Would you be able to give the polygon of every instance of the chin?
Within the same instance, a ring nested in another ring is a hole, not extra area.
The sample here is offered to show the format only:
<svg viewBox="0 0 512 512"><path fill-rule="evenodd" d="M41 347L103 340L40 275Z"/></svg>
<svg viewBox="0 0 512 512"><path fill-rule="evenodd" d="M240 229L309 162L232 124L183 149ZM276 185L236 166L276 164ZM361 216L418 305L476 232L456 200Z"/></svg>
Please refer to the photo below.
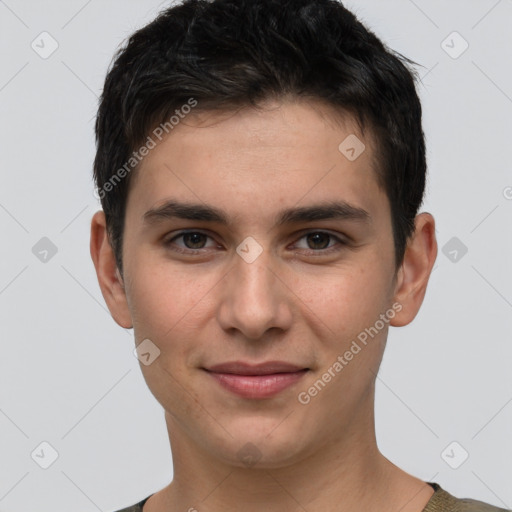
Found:
<svg viewBox="0 0 512 512"><path fill-rule="evenodd" d="M278 423L274 420L263 421L249 420L231 423L229 430L233 437L225 439L224 448L219 450L218 444L214 448L218 455L226 464L242 468L255 469L275 469L288 466L301 459L306 457L308 444L304 438L305 433L296 431L281 418Z"/></svg>

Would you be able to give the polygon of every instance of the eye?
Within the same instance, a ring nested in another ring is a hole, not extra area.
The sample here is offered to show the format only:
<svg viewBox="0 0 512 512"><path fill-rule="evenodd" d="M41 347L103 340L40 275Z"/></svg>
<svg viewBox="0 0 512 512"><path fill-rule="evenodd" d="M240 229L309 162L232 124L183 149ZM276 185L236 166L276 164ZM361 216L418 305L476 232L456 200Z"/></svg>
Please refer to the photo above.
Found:
<svg viewBox="0 0 512 512"><path fill-rule="evenodd" d="M303 235L299 240L305 240L306 246L299 247L300 249L304 249L310 253L323 253L332 252L332 250L339 250L347 244L344 240L328 232L320 231L312 231ZM296 247L300 245L296 243Z"/></svg>
<svg viewBox="0 0 512 512"><path fill-rule="evenodd" d="M174 251L180 253L193 255L203 253L209 249L221 248L210 235L201 231L182 231L169 238L163 242L165 246ZM304 234L299 239L293 247L304 251L308 254L315 254L319 255L326 254L339 250L348 244L347 242L331 233L322 231L311 231Z"/></svg>
<svg viewBox="0 0 512 512"><path fill-rule="evenodd" d="M211 237L205 233L198 231L189 231L185 232L182 232L175 235L171 238L164 241L164 245L178 252L192 254L199 251L213 247L218 247ZM212 242L209 247L205 244L209 238ZM176 241L182 239L182 245L176 244Z"/></svg>

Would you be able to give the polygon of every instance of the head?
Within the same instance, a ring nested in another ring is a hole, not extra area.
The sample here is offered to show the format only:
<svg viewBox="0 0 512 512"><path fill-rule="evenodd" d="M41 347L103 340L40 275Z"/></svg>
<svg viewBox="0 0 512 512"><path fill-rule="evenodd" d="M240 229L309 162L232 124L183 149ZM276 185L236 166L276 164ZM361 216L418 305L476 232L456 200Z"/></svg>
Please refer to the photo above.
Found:
<svg viewBox="0 0 512 512"><path fill-rule="evenodd" d="M420 106L410 61L388 48L337 1L329 0L190 0L164 11L153 22L136 32L117 54L107 76L96 123L97 147L94 175L103 209L93 218L91 251L104 297L115 320L124 327L133 328L137 345L147 338L159 350L158 358L142 368L150 389L165 409L174 434L193 441L205 451L233 464L240 449L248 443L262 451L262 464L273 466L313 453L327 440L372 424L372 392L389 325L405 325L413 319L421 304L436 253L433 219L427 214L417 215L424 193L426 165ZM236 360L252 364L282 360L301 369L296 382L275 395L256 398L229 391L213 367ZM289 409L296 413L276 429ZM333 425L328 416L340 419Z"/></svg>
<svg viewBox="0 0 512 512"><path fill-rule="evenodd" d="M322 101L341 117L353 116L362 134L370 134L375 138L374 167L375 177L387 196L390 206L397 268L401 265L407 239L412 234L415 217L423 199L426 171L425 143L421 122L421 105L415 89L412 61L388 48L349 11L339 2L332 0L264 1L212 1L200 0L169 8L150 24L133 34L116 55L106 80L96 122L97 151L94 166L94 176L119 270L123 267L122 245L127 196L143 155L140 150L173 131L184 115L193 112L216 110L233 111L245 106L259 106L264 100L289 97Z"/></svg>

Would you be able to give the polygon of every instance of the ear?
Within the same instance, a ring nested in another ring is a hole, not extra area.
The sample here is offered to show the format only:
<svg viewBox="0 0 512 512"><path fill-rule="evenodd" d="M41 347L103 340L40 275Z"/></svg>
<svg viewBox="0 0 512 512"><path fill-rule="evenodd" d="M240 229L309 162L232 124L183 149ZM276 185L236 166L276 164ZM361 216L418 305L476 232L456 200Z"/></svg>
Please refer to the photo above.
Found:
<svg viewBox="0 0 512 512"><path fill-rule="evenodd" d="M397 274L394 301L401 304L402 308L389 323L394 326L403 326L409 324L415 317L419 310L424 298L430 274L437 256L437 243L435 233L435 221L430 213L421 213L415 219L415 230L408 242L403 262Z"/></svg>
<svg viewBox="0 0 512 512"><path fill-rule="evenodd" d="M105 215L103 211L97 211L93 216L91 224L90 252L95 267L98 280L102 293L111 314L115 321L123 328L132 328L133 326L126 297L123 280L117 267L113 251L108 238L106 224Z"/></svg>

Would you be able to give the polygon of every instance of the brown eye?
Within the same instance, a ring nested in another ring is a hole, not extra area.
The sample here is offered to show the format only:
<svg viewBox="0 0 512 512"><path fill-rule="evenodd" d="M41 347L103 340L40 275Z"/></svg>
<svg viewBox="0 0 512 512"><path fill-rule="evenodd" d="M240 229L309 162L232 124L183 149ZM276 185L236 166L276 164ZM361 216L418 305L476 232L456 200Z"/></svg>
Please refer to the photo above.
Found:
<svg viewBox="0 0 512 512"><path fill-rule="evenodd" d="M202 233L194 232L186 233L181 236L183 240L186 247L190 249L200 249L204 247L205 241L208 237Z"/></svg>
<svg viewBox="0 0 512 512"><path fill-rule="evenodd" d="M329 246L329 242L331 238L331 235L321 232L317 232L315 233L311 233L306 235L308 243L309 248L314 249L324 249Z"/></svg>
<svg viewBox="0 0 512 512"><path fill-rule="evenodd" d="M198 231L187 231L179 233L174 236L163 241L164 246L176 252L192 255L196 253L198 254L206 250L218 247L213 238L205 233Z"/></svg>
<svg viewBox="0 0 512 512"><path fill-rule="evenodd" d="M349 244L345 239L328 232L320 231L311 231L304 234L296 243L294 247L299 249L302 251L312 255L317 255L319 256L341 250Z"/></svg>

